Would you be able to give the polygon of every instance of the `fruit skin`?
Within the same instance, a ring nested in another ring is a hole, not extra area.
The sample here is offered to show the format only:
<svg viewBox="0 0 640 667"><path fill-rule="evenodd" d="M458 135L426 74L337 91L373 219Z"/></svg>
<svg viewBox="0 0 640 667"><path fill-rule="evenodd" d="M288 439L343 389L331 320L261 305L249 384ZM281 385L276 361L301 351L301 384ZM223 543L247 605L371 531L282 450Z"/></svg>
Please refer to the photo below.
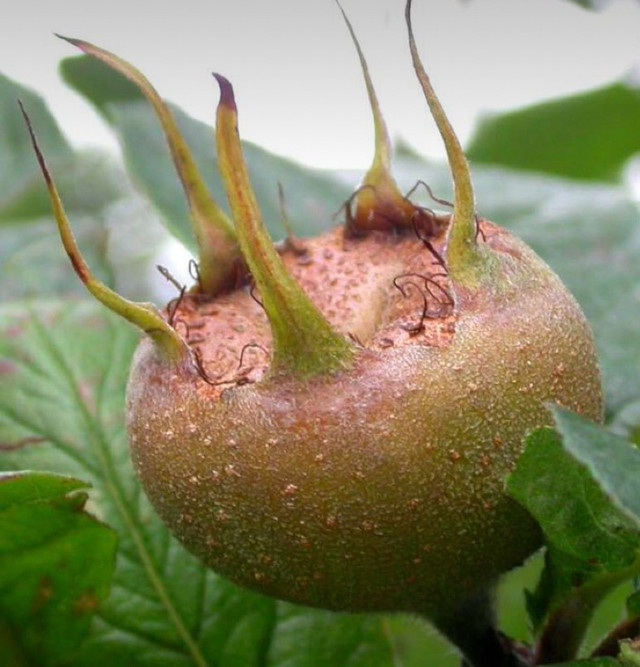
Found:
<svg viewBox="0 0 640 667"><path fill-rule="evenodd" d="M489 222L482 222L483 246L495 258L491 275L481 289L468 290L456 285L456 312L425 322L428 331L412 336L404 328L407 302L392 285L392 277L410 269L434 273L433 258L413 234L400 239L376 233L348 242L348 263L322 261L342 251L345 242L339 229L306 244L312 262L303 263L292 253L284 253L285 263L326 317L344 333L356 331L363 344L351 369L301 380L293 376L264 377L261 381L210 387L186 364L178 368L168 364L150 340L143 340L134 358L128 390L128 426L134 463L151 502L177 537L214 570L243 586L297 603L345 611L416 611L434 619L452 612L455 605L491 585L500 574L519 564L541 544L538 528L526 512L504 494L504 482L523 448L523 438L531 428L552 423L544 402L558 403L596 421L602 418L600 378L591 331L579 307L557 276L523 242ZM186 304L181 317L207 318L207 326L219 326L210 344L208 372L227 367L245 340L254 340L269 349L268 324L258 305L241 289L204 306ZM235 348L226 351L225 339L241 338ZM355 266L356 280L340 282ZM360 287L369 298L353 298ZM412 301L414 319L420 301ZM347 294L340 304L340 284Z"/></svg>

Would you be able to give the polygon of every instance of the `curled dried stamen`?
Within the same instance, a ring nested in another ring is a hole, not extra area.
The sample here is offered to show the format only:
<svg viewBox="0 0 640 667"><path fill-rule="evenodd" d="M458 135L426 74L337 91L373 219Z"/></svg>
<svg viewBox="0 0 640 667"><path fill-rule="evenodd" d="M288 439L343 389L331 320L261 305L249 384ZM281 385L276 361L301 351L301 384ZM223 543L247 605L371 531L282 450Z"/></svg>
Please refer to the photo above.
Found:
<svg viewBox="0 0 640 667"><path fill-rule="evenodd" d="M357 235L358 231L355 228L355 218L352 209L352 204L364 190L371 189L375 194L375 186L368 184L364 184L360 186L349 196L332 216L334 220L344 211L345 215L345 228L348 229L351 235Z"/></svg>
<svg viewBox="0 0 640 667"><path fill-rule="evenodd" d="M408 198L415 192L421 184L427 191L429 196L433 201L449 208L453 208L454 204L447 200L437 197L433 192L430 186L426 182L422 180L418 180L414 186L408 191L405 197Z"/></svg>
<svg viewBox="0 0 640 667"><path fill-rule="evenodd" d="M249 294L252 299L264 310L264 304L261 299L260 299L256 293L257 286L256 285L253 281L250 285L249 290Z"/></svg>
<svg viewBox="0 0 640 667"><path fill-rule="evenodd" d="M179 326L182 325L184 328L184 332L185 332L183 337L187 340L187 343L191 345L193 341L190 340L190 332L191 328L189 324L185 320L181 318L175 318L173 324L174 329L177 331Z"/></svg>
<svg viewBox="0 0 640 667"><path fill-rule="evenodd" d="M175 322L175 316L184 298L186 290L186 286L181 286L179 296L168 303L167 308L167 320L170 326L175 327L174 320Z"/></svg>
<svg viewBox="0 0 640 667"><path fill-rule="evenodd" d="M156 268L161 275L169 282L180 292L183 287L179 282L170 272L167 268L161 265L156 265Z"/></svg>
<svg viewBox="0 0 640 667"><path fill-rule="evenodd" d="M422 235L421 231L418 225L418 216L412 217L412 227L417 237L432 255L435 259L435 263L441 266L446 271L446 266L445 261L441 254L434 247L430 239Z"/></svg>
<svg viewBox="0 0 640 667"><path fill-rule="evenodd" d="M245 353L248 349L252 349L252 348L261 350L268 358L270 355L269 351L263 346L257 343L254 342L245 344L241 351L239 362L237 368L239 369L243 366Z"/></svg>
<svg viewBox="0 0 640 667"><path fill-rule="evenodd" d="M425 319L436 319L443 316L449 308L453 307L454 303L453 299L446 289L435 280L435 278L448 276L447 274L439 273L428 276L414 272L408 272L395 277L392 284L399 290L403 297L409 296L408 292L406 288L411 287L419 293L423 300L423 306L420 319L417 325L413 325L403 326L403 328L413 335L421 332L424 328L424 323ZM429 296L438 306L437 310L433 311L429 310ZM399 282L406 279L405 283Z"/></svg>
<svg viewBox="0 0 640 667"><path fill-rule="evenodd" d="M398 289L404 298L408 298L409 294L407 288L411 287L420 295L423 301L423 306L419 321L416 325L401 325L403 329L411 335L416 335L424 330L424 322L428 315L428 302L427 297L421 287L416 283L410 280L402 285L398 282L399 278L407 276L395 277L393 281L394 286Z"/></svg>
<svg viewBox="0 0 640 667"><path fill-rule="evenodd" d="M202 282L200 270L200 267L197 261L193 259L190 259L188 265L188 272L191 278L196 281L198 287L198 291L201 292L202 290Z"/></svg>
<svg viewBox="0 0 640 667"><path fill-rule="evenodd" d="M211 386L218 386L226 384L234 384L236 379L226 380L212 380L206 371L204 367L200 350L194 348L192 351L192 355L194 367L197 373L202 380Z"/></svg>

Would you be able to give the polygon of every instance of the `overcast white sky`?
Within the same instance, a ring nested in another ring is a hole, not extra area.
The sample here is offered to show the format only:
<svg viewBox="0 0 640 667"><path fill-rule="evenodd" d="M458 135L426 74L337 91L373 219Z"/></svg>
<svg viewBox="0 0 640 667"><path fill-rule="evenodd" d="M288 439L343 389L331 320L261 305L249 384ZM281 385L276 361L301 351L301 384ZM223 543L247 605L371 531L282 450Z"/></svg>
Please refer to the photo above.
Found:
<svg viewBox="0 0 640 667"><path fill-rule="evenodd" d="M334 0L157 0L153 3L143 0L22 0L3 12L0 28L0 70L8 76L43 93L63 128L76 144L116 147L113 138L92 109L62 83L57 74L57 62L75 50L52 35L53 31L89 40L126 58L143 70L162 94L199 119L212 123L218 92L209 72L218 70L233 81L238 99L241 135L269 149L313 165L328 167L364 167L370 162L372 134L370 114L355 52ZM614 0L604 12L593 13L561 0L414 0L414 23L423 61L461 139L466 139L479 110L507 108L605 83L622 76L640 60L640 4L635 0ZM390 130L429 156L443 154L410 64L403 15L403 0L343 0L366 55Z"/></svg>

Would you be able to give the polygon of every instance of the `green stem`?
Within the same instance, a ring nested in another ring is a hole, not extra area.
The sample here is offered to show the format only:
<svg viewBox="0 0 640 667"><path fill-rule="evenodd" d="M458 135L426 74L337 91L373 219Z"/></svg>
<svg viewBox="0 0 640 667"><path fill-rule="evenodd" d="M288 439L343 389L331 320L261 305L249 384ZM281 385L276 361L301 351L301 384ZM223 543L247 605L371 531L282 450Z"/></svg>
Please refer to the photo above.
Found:
<svg viewBox="0 0 640 667"><path fill-rule="evenodd" d="M565 662L575 659L584 638L585 633L592 618L595 609L605 596L618 585L628 580L640 571L640 558L624 570L604 575L598 576L594 583L588 583L577 589L550 615L541 634L536 651L537 655L536 665L541 665Z"/></svg>
<svg viewBox="0 0 640 667"><path fill-rule="evenodd" d="M271 326L273 337L273 372L294 373L305 376L334 371L345 366L353 356L353 347L344 336L335 331L286 268L265 228L250 181L237 130L237 112L233 90L229 80L218 74L214 74L221 91L217 114L216 134L220 169L235 223L241 251L259 290Z"/></svg>
<svg viewBox="0 0 640 667"><path fill-rule="evenodd" d="M507 642L502 640L497 630L492 591L485 590L465 600L448 613L434 619L433 623L463 654L463 667L523 667L527 664L513 652Z"/></svg>

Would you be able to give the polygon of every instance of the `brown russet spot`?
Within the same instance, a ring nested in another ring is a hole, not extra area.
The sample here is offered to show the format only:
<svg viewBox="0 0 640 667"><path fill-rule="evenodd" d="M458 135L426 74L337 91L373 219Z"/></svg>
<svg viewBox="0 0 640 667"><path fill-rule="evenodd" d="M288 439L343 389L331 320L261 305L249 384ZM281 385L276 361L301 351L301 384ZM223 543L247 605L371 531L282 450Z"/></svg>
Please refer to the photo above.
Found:
<svg viewBox="0 0 640 667"><path fill-rule="evenodd" d="M32 614L36 614L47 604L54 594L53 582L51 578L47 576L40 578L36 593L32 602L30 610Z"/></svg>
<svg viewBox="0 0 640 667"><path fill-rule="evenodd" d="M87 590L80 595L73 603L73 613L80 615L85 615L94 613L99 607L99 602L97 597L93 591Z"/></svg>

